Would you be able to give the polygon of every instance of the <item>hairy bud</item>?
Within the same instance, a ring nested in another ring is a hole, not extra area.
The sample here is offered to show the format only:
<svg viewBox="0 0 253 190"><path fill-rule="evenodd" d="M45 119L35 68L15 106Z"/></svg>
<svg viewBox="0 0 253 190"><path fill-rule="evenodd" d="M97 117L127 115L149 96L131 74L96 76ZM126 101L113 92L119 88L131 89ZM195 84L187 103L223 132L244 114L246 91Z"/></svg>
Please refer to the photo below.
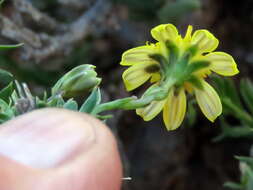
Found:
<svg viewBox="0 0 253 190"><path fill-rule="evenodd" d="M95 67L94 65L84 64L86 65L81 65L72 69L72 70L67 73L60 79L58 81L54 86L52 89L52 94L62 93L63 98L64 97L72 97L79 96L91 91L100 84L101 80L101 79L97 77L97 74L95 70L94 71Z"/></svg>

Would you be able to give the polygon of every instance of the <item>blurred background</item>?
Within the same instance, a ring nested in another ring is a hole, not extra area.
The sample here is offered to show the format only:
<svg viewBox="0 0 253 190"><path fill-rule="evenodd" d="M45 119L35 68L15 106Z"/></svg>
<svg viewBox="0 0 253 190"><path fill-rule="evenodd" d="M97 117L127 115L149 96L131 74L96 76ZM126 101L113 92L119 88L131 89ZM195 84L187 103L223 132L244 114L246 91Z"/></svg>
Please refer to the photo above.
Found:
<svg viewBox="0 0 253 190"><path fill-rule="evenodd" d="M219 51L224 51L234 56L240 70L240 74L222 85L219 79L214 80L217 91L221 93L224 99L234 100L231 94L236 94L236 100L240 101L244 98L241 88L247 91L251 86L242 87L241 80L246 78L250 81L253 68L253 0L247 0L240 1L234 0L42 0L7 0L1 5L0 22L0 44L7 44L24 43L23 47L13 50L5 50L0 52L0 67L9 71L20 81L26 82L30 87L33 93L40 96L54 84L60 76L74 67L81 64L94 64L97 68L98 75L103 79L101 85L104 101L125 97L133 94L126 91L122 82L121 77L124 68L119 65L122 53L127 49L144 44L148 41L152 41L150 34L150 28L162 23L174 23L183 35L189 23L196 29L204 28L209 30L220 40ZM236 111L242 114L242 110L251 111L246 102L239 103L238 109L224 104L224 116L214 123L209 122L200 111L193 100L188 104L188 114L183 124L177 131L167 132L160 116L150 122L145 122L132 111L114 111L115 118L108 120L108 125L114 132L118 139L124 165L125 177L132 176L132 181L124 181L123 190L155 190L219 190L228 189L222 185L227 181L239 181L240 176L239 163L233 155L249 156L252 139L247 135L236 135L227 128L245 129L246 125L252 125L243 120L235 116ZM133 91L140 96L146 87ZM228 91L224 92L227 85L231 87ZM249 118L253 119L252 114L247 112Z"/></svg>

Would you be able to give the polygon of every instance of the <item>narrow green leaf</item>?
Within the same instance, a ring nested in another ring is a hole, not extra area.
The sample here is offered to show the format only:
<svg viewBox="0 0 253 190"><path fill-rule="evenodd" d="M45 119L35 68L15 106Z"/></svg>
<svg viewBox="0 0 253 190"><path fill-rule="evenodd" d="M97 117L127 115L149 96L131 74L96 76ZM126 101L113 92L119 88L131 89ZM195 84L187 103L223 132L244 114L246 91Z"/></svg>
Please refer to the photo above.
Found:
<svg viewBox="0 0 253 190"><path fill-rule="evenodd" d="M195 61L189 64L188 64L186 72L189 74L190 74L197 71L205 68L209 66L210 64L210 62L204 60L200 61L202 60L198 61Z"/></svg>
<svg viewBox="0 0 253 190"><path fill-rule="evenodd" d="M47 107L47 105L46 100L43 99L42 101L39 97L35 97L36 107L37 108L43 108Z"/></svg>
<svg viewBox="0 0 253 190"><path fill-rule="evenodd" d="M62 108L65 102L64 102L63 98L59 95L56 96L51 98L50 99L47 103L47 106L50 107L55 107Z"/></svg>
<svg viewBox="0 0 253 190"><path fill-rule="evenodd" d="M253 172L251 166L250 168L248 164L247 167L245 169L245 175L249 176L248 177L248 180L246 185L246 189L248 190L252 190L253 186Z"/></svg>
<svg viewBox="0 0 253 190"><path fill-rule="evenodd" d="M253 114L253 86L252 82L248 79L242 79L240 85L240 91L242 96L245 103L248 107L251 113Z"/></svg>
<svg viewBox="0 0 253 190"><path fill-rule="evenodd" d="M187 81L191 83L192 85L201 90L203 89L203 86L199 78L193 75L191 75Z"/></svg>
<svg viewBox="0 0 253 190"><path fill-rule="evenodd" d="M224 89L226 96L230 98L232 102L242 109L243 109L240 99L238 92L238 91L235 86L232 80L228 79L223 79L224 81Z"/></svg>
<svg viewBox="0 0 253 190"><path fill-rule="evenodd" d="M150 54L149 57L154 60L158 62L159 63L160 63L161 70L162 72L165 71L167 66L168 66L167 61L165 57L159 54Z"/></svg>
<svg viewBox="0 0 253 190"><path fill-rule="evenodd" d="M169 52L169 63L173 64L174 63L175 63L178 58L179 54L179 50L177 45L176 45L171 41L167 40L165 44L168 50L169 50L168 54Z"/></svg>
<svg viewBox="0 0 253 190"><path fill-rule="evenodd" d="M11 95L11 99L14 103L15 102L19 99L19 97L17 93L15 89Z"/></svg>
<svg viewBox="0 0 253 190"><path fill-rule="evenodd" d="M230 138L252 138L253 136L253 129L245 125L241 126L235 126L231 127L225 120L224 117L220 117L220 121L222 132L216 137L212 139L213 142L217 142L229 137Z"/></svg>
<svg viewBox="0 0 253 190"><path fill-rule="evenodd" d="M195 56L198 51L198 46L197 45L193 45L189 47L186 51L187 52L189 52L191 57Z"/></svg>
<svg viewBox="0 0 253 190"><path fill-rule="evenodd" d="M1 99L0 100L0 109L1 107L0 111L4 111L9 107L8 103Z"/></svg>
<svg viewBox="0 0 253 190"><path fill-rule="evenodd" d="M106 121L108 119L113 118L113 115L96 115L96 119L97 118L101 120Z"/></svg>
<svg viewBox="0 0 253 190"><path fill-rule="evenodd" d="M4 101L5 100L0 99L0 118L1 122L4 122L13 118L15 115L14 111L11 106Z"/></svg>
<svg viewBox="0 0 253 190"><path fill-rule="evenodd" d="M228 137L238 138L245 137L252 137L253 135L253 129L245 126L240 126L242 127L232 127L228 129L227 128L226 135Z"/></svg>
<svg viewBox="0 0 253 190"><path fill-rule="evenodd" d="M59 98L58 98L56 107L61 108L62 108L65 103L64 99L61 97Z"/></svg>
<svg viewBox="0 0 253 190"><path fill-rule="evenodd" d="M224 81L221 77L216 76L212 76L211 79L215 88L217 92L221 98L224 97L225 99L226 95L224 90L225 86Z"/></svg>
<svg viewBox="0 0 253 190"><path fill-rule="evenodd" d="M247 163L249 166L253 168L253 158L252 157L240 156L236 156L234 157L240 161Z"/></svg>
<svg viewBox="0 0 253 190"><path fill-rule="evenodd" d="M101 94L99 88L95 88L97 89L94 89L90 95L86 100L81 107L79 111L82 112L88 113L92 113L92 112L95 107L95 106L99 104L101 100Z"/></svg>
<svg viewBox="0 0 253 190"><path fill-rule="evenodd" d="M246 110L239 107L235 104L228 98L222 98L222 102L225 107L226 105L226 107L230 114L234 114L232 115L237 118L243 123L246 125L247 125L252 128L253 128L253 117L247 112L246 111Z"/></svg>
<svg viewBox="0 0 253 190"><path fill-rule="evenodd" d="M0 99L2 99L7 102L9 102L14 89L13 82L11 82L11 83L0 91Z"/></svg>
<svg viewBox="0 0 253 190"><path fill-rule="evenodd" d="M7 84L13 81L14 80L13 75L9 72L2 69L0 69L0 79L1 83Z"/></svg>
<svg viewBox="0 0 253 190"><path fill-rule="evenodd" d="M224 184L224 188L225 187L237 190L243 190L243 186L241 184L232 182L227 182Z"/></svg>
<svg viewBox="0 0 253 190"><path fill-rule="evenodd" d="M8 45L0 45L0 49L7 49L16 48L20 47L24 45L23 43L18 43L20 44ZM1 1L0 4L2 3Z"/></svg>
<svg viewBox="0 0 253 190"><path fill-rule="evenodd" d="M2 122L7 121L10 119L9 115L2 113L0 113L0 119Z"/></svg>
<svg viewBox="0 0 253 190"><path fill-rule="evenodd" d="M69 99L63 106L63 108L76 111L78 110L78 106L77 102L72 99Z"/></svg>

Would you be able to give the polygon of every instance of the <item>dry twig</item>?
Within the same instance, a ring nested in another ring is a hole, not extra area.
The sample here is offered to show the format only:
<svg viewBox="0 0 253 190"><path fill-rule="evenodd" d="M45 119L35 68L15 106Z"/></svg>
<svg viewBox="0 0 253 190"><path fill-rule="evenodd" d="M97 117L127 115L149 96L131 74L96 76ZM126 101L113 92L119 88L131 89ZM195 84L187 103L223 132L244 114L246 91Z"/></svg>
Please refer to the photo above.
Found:
<svg viewBox="0 0 253 190"><path fill-rule="evenodd" d="M20 13L24 14L28 14L33 21L37 22L43 26L56 31L53 35L44 32L38 33L39 32L34 32L30 29L19 25L5 16L0 15L0 19L1 35L6 38L10 40L18 42L22 42L25 44L20 53L21 58L24 60L31 60L35 61L39 63L51 57L61 55L65 55L69 52L82 40L96 28L93 26L98 26L105 21L106 15L110 12L111 6L110 2L107 0L97 0L95 4L78 18L73 22L67 25L61 24L56 21L52 18L41 12L25 0L13 0L15 9Z"/></svg>

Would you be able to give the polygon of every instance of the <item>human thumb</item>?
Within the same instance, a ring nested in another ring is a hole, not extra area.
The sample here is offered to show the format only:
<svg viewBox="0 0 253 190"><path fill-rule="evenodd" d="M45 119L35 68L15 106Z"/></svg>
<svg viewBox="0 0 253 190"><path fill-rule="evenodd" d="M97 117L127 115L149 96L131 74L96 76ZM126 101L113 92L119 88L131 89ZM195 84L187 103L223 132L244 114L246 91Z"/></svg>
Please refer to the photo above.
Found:
<svg viewBox="0 0 253 190"><path fill-rule="evenodd" d="M60 109L42 109L40 110L31 112L10 121L0 126L0 190L53 190L57 189L64 190L119 190L121 185L122 168L118 151L115 139L107 127L100 121L86 114Z"/></svg>

